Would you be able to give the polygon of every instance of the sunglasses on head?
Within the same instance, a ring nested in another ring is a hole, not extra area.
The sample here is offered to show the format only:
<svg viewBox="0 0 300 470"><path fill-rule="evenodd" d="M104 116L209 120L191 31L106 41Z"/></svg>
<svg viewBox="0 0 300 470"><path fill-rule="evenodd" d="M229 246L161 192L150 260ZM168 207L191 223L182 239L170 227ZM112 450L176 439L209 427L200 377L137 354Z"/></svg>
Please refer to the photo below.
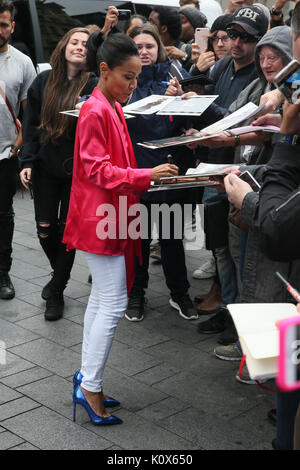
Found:
<svg viewBox="0 0 300 470"><path fill-rule="evenodd" d="M226 31L230 39L235 40L238 38L239 38L241 42L246 43L257 42L258 39L256 37L249 34L245 32L241 32L236 30L233 28L227 28L227 30Z"/></svg>

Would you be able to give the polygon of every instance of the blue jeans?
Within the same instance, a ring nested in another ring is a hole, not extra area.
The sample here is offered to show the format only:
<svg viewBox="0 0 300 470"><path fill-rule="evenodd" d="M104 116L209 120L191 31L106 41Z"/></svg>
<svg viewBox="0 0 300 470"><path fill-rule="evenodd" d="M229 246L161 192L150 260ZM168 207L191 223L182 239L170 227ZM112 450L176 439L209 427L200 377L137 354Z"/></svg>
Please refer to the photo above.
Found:
<svg viewBox="0 0 300 470"><path fill-rule="evenodd" d="M220 280L222 296L222 300L221 307L226 307L228 304L237 302L239 294L236 274L236 270L234 262L230 253L229 247L228 245L221 248L217 248L213 250L217 261L217 267ZM222 193L213 188L205 188L202 201L205 204L209 204L209 200L217 197L221 199L223 198L227 198L227 193ZM216 226L216 231L218 228Z"/></svg>

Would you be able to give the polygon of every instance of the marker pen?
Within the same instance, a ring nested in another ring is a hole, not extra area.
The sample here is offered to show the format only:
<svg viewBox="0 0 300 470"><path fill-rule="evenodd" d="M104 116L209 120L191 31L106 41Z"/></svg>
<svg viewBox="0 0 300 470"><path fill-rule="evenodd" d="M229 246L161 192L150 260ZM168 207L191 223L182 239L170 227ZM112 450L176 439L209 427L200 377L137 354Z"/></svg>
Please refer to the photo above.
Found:
<svg viewBox="0 0 300 470"><path fill-rule="evenodd" d="M280 272L276 272L276 274L281 281L286 285L286 288L292 296L297 302L300 302L300 293L294 288L289 283L282 275Z"/></svg>

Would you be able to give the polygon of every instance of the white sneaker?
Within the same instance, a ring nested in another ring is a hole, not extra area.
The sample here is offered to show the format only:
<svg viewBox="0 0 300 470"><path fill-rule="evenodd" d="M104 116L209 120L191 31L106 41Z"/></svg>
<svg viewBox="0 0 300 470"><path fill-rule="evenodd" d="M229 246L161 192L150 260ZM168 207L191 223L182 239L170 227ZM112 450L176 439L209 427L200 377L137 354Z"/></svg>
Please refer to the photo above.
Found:
<svg viewBox="0 0 300 470"><path fill-rule="evenodd" d="M214 257L211 258L211 259L206 262L201 266L193 272L193 278L198 279L207 279L215 276L216 274L216 265Z"/></svg>

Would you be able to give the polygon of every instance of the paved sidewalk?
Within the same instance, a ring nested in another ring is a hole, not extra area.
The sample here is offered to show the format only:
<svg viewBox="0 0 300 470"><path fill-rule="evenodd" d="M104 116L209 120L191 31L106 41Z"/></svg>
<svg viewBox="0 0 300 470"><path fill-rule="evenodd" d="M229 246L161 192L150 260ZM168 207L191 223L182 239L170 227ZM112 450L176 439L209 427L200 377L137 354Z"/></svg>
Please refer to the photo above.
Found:
<svg viewBox="0 0 300 470"><path fill-rule="evenodd" d="M12 275L17 297L10 301L0 300L0 340L5 342L6 350L0 352L0 449L104 449L108 450L125 449L187 450L194 449L271 449L271 442L276 430L267 419L267 413L274 405L274 395L257 387L240 384L234 379L238 364L219 360L213 354L217 336L199 335L196 331L197 321L185 321L169 305L168 290L165 285L161 265L151 263L151 278L145 317L141 323L131 323L124 319L120 323L105 372L105 391L121 401L122 406L112 411L125 422L119 426L97 427L90 424L85 410L78 406L76 424L72 419L72 375L80 366L83 317L90 289L87 279L89 273L82 254L77 253L71 281L65 292L65 317L57 322L44 322L44 302L41 298L41 287L48 282L50 269L46 258L41 249L36 235L32 203L27 194L23 200L19 192L15 198L16 221ZM191 286L190 293L192 297L202 291L208 291L211 282L193 280L190 273L208 258L205 250L186 252Z"/></svg>

